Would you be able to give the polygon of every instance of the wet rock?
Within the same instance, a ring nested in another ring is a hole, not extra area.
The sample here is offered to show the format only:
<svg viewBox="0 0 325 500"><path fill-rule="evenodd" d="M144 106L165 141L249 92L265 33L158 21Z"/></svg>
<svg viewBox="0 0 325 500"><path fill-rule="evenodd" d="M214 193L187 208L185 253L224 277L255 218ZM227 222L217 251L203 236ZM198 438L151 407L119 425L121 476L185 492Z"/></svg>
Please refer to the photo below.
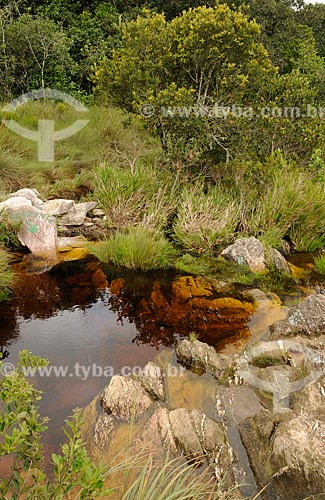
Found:
<svg viewBox="0 0 325 500"><path fill-rule="evenodd" d="M156 399L163 401L165 400L165 394L163 374L162 369L157 365L151 362L149 362L144 368L140 377L139 380L147 392L149 393Z"/></svg>
<svg viewBox="0 0 325 500"><path fill-rule="evenodd" d="M141 383L131 378L127 378L119 376L114 376L104 390L102 395L101 402L103 409L107 412L124 421L129 421L133 415L136 417L140 415L153 405L153 402L141 384Z"/></svg>
<svg viewBox="0 0 325 500"><path fill-rule="evenodd" d="M286 260L277 249L271 248L269 251L269 253L268 257L271 265L272 265L278 270L285 273L290 274L291 274L291 271L289 266Z"/></svg>
<svg viewBox="0 0 325 500"><path fill-rule="evenodd" d="M230 358L217 353L213 347L201 342L197 340L192 341L192 342L185 339L176 348L177 359L186 366L190 366L196 369L211 373L215 378L219 378L224 372L226 368L230 363Z"/></svg>
<svg viewBox="0 0 325 500"><path fill-rule="evenodd" d="M288 500L301 500L310 495L319 495L325 492L325 470L323 465L325 458L325 381L324 377L311 384L291 398L291 410L288 414L276 415L268 411L264 411L255 417L244 420L240 427L241 435L259 483L263 485L271 481L271 486L266 490L276 498L284 498Z"/></svg>
<svg viewBox="0 0 325 500"><path fill-rule="evenodd" d="M83 224L87 215L87 213L94 209L97 205L97 202L86 202L75 205L69 212L62 216L58 222L60 225L67 226L79 226Z"/></svg>
<svg viewBox="0 0 325 500"><path fill-rule="evenodd" d="M86 247L89 243L87 239L82 236L77 236L75 237L58 237L57 240L57 250L60 252L64 252L69 251L75 248L82 248Z"/></svg>
<svg viewBox="0 0 325 500"><path fill-rule="evenodd" d="M146 426L146 433L145 438L149 441L160 441L168 451L170 453L174 456L177 456L178 451L176 442L172 432L171 423L169 417L169 412L167 408L162 407L158 407L153 414L149 420Z"/></svg>
<svg viewBox="0 0 325 500"><path fill-rule="evenodd" d="M185 454L188 459L202 459L204 453L198 436L192 421L190 412L184 409L175 409L169 413L169 417L172 430L172 433L178 448Z"/></svg>
<svg viewBox="0 0 325 500"><path fill-rule="evenodd" d="M271 326L271 339L275 340L279 338L296 334L311 336L316 336L325 333L325 296L321 294L316 295L312 295L308 297L296 306L291 308L289 311L286 319L278 322Z"/></svg>
<svg viewBox="0 0 325 500"><path fill-rule="evenodd" d="M95 426L93 440L94 443L97 448L103 451L108 449L111 441L111 434L114 428L114 419L111 415L103 414L98 417L98 418Z"/></svg>
<svg viewBox="0 0 325 500"><path fill-rule="evenodd" d="M261 271L266 269L265 262L265 257L264 248L261 242L257 239L253 237L248 238L243 238L239 239L232 245L228 247L223 251L221 255L225 257L226 259L237 263L237 264L244 265L248 266L252 271Z"/></svg>
<svg viewBox="0 0 325 500"><path fill-rule="evenodd" d="M48 201L43 205L42 210L48 214L54 216L58 216L66 214L68 212L75 206L75 202L73 200L59 199L56 199Z"/></svg>

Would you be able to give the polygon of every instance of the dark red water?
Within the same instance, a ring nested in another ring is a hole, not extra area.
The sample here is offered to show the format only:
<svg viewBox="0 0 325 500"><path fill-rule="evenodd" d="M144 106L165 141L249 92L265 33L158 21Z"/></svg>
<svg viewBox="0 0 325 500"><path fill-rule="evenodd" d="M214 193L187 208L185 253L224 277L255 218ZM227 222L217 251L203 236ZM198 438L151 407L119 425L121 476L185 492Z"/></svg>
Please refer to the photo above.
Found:
<svg viewBox="0 0 325 500"><path fill-rule="evenodd" d="M199 332L199 338L222 350L229 342L235 344L250 336L247 326L249 315L244 309L239 311L223 309L214 312L211 301L217 297L212 292L196 287L198 296L194 308L186 294L193 289L193 277L178 277L174 272L139 275L102 267L91 259L72 263L65 263L43 274L20 273L17 289L9 303L0 303L0 346L5 358L4 362L15 364L22 349L26 349L37 355L48 358L51 367L65 371L58 374L52 371L50 376L35 377L33 381L44 393L40 406L41 413L50 417L51 421L45 437L45 446L48 453L56 449L63 438L63 434L60 430L65 418L72 413L73 408L86 406L109 381L112 375L137 366L143 366L156 355L158 350L170 347L191 331Z"/></svg>

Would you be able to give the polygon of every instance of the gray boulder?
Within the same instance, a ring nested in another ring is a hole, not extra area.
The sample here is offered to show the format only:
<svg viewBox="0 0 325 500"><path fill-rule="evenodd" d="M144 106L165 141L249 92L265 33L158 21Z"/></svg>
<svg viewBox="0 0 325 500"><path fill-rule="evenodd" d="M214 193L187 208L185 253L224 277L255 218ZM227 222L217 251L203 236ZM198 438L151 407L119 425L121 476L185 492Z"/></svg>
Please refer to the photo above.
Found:
<svg viewBox="0 0 325 500"><path fill-rule="evenodd" d="M271 265L272 265L278 270L285 273L290 274L291 274L290 268L286 260L279 251L273 248L269 249L269 253L268 257Z"/></svg>
<svg viewBox="0 0 325 500"><path fill-rule="evenodd" d="M87 213L91 211L97 206L97 202L85 202L76 205L58 220L58 224L65 226L79 226L83 224L87 215Z"/></svg>
<svg viewBox="0 0 325 500"><path fill-rule="evenodd" d="M232 245L228 247L223 251L221 255L227 259L241 265L245 265L249 267L252 271L261 271L266 269L265 262L265 257L264 248L261 242L257 239L253 237L248 238L243 238L239 239Z"/></svg>
<svg viewBox="0 0 325 500"><path fill-rule="evenodd" d="M309 336L317 336L325 333L325 296L321 294L316 295L312 295L308 297L296 306L291 308L286 319L278 322L271 326L271 339L275 340L282 337L297 334Z"/></svg>

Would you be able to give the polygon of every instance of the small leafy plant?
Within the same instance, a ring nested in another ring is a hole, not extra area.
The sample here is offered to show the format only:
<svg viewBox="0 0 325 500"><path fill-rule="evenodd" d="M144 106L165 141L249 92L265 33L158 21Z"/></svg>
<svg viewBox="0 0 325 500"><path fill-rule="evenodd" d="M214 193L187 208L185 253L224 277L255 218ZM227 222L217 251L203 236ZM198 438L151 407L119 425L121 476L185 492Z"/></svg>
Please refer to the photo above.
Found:
<svg viewBox="0 0 325 500"><path fill-rule="evenodd" d="M54 479L50 481L46 476L43 470L44 457L42 451L41 437L47 426L48 418L39 415L36 403L41 397L42 393L29 383L26 377L26 372L48 364L47 360L33 355L27 351L22 351L15 369L11 374L4 377L0 380L0 395L3 405L0 417L0 458L12 454L14 458L11 473L8 478L3 479L0 484L0 498L35 500L44 500L49 499L64 500L69 498L68 493L73 493L73 498L89 500L109 494L110 490L104 490L105 467L101 463L97 466L91 462L81 437L81 431L82 417L81 410L76 410L71 418L66 421L66 426L64 431L68 441L61 446L61 454L52 454L54 469Z"/></svg>

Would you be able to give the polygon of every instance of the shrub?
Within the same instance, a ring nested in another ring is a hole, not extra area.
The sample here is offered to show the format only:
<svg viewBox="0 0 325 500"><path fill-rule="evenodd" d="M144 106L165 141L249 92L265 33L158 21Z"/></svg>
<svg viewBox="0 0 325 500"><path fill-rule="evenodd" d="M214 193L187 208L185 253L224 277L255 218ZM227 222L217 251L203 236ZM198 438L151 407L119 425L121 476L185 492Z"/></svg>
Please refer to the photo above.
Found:
<svg viewBox="0 0 325 500"><path fill-rule="evenodd" d="M165 268L169 265L170 258L173 256L174 252L172 245L162 236L155 232L147 228L139 226L125 228L125 232L118 232L105 241L102 241L90 246L91 251L100 261L108 263L109 262L117 266L133 270L146 271Z"/></svg>
<svg viewBox="0 0 325 500"><path fill-rule="evenodd" d="M175 242L189 253L210 253L218 246L226 244L233 240L235 231L239 221L239 204L217 187L211 187L205 195L203 185L198 182L195 186L184 189L181 198L176 220L173 226L173 234Z"/></svg>
<svg viewBox="0 0 325 500"><path fill-rule="evenodd" d="M54 469L54 480L47 480L42 468L43 457L41 441L42 435L47 428L47 418L39 415L36 403L41 397L41 392L34 388L28 381L25 375L26 369L30 370L48 365L46 360L32 355L27 351L21 351L20 360L14 372L0 380L0 395L3 405L0 417L2 438L0 444L0 457L11 453L16 458L9 478L1 481L0 486L0 498L24 498L28 500L44 500L69 498L69 492L74 493L74 497L86 500L100 497L109 494L108 490L104 491L105 468L101 463L98 467L91 462L81 438L80 428L82 423L81 411L76 411L71 419L67 420L65 431L68 441L61 446L61 454L52 454Z"/></svg>

